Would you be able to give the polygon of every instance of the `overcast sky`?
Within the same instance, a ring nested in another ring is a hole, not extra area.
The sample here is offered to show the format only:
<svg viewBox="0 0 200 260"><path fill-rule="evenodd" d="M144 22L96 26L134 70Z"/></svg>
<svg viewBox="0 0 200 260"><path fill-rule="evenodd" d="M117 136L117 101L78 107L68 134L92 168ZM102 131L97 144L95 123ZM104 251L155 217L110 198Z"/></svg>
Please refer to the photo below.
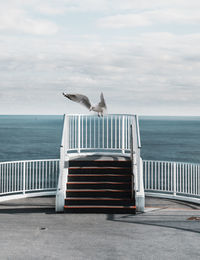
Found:
<svg viewBox="0 0 200 260"><path fill-rule="evenodd" d="M109 113L135 113L141 115L200 115L200 0L71 0L7 0L0 2L0 114L42 114L87 113L87 109L64 98L61 94L62 92L86 94L95 103L99 102L99 97L102 90L106 99Z"/></svg>

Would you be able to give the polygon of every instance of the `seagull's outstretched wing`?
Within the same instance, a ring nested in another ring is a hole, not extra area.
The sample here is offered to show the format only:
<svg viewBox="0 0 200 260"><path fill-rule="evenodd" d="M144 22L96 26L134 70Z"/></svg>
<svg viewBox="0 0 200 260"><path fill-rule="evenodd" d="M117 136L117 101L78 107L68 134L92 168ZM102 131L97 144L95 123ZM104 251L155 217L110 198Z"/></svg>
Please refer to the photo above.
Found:
<svg viewBox="0 0 200 260"><path fill-rule="evenodd" d="M91 104L87 96L79 94L69 94L63 93L64 96L69 99L75 102L79 103L83 105L89 109L91 108Z"/></svg>
<svg viewBox="0 0 200 260"><path fill-rule="evenodd" d="M103 108L106 109L107 109L107 108L103 94L102 92L100 96L100 101L98 105Z"/></svg>

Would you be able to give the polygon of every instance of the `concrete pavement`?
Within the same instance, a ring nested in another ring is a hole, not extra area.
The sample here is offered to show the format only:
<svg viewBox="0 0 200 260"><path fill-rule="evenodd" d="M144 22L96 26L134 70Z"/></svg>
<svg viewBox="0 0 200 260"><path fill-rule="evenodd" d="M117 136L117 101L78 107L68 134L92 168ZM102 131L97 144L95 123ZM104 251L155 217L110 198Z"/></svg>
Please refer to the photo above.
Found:
<svg viewBox="0 0 200 260"><path fill-rule="evenodd" d="M104 259L196 259L200 259L200 207L188 203L173 201L165 199L146 198L146 212L142 214L132 215L81 214L56 214L54 211L54 198L29 198L20 200L16 200L0 203L0 259Z"/></svg>

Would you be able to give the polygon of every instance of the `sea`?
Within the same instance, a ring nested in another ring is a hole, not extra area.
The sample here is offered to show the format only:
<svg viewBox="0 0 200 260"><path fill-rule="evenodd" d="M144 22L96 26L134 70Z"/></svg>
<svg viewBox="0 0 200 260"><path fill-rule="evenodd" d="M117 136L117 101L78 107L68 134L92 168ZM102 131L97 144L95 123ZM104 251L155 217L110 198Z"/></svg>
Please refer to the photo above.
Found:
<svg viewBox="0 0 200 260"><path fill-rule="evenodd" d="M63 121L63 115L0 115L0 162L7 161L42 159L54 159L59 158L59 149L61 140ZM141 116L139 120L142 146L141 151L141 157L145 160L155 160L168 161L187 162L200 163L200 117L175 117Z"/></svg>

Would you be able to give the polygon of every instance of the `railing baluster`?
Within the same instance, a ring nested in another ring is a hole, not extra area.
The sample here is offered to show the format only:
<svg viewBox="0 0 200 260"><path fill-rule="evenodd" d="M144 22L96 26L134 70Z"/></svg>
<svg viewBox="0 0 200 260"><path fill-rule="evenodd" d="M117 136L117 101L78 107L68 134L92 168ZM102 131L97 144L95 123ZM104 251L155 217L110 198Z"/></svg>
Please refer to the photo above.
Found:
<svg viewBox="0 0 200 260"><path fill-rule="evenodd" d="M84 146L83 145L83 127L84 129L83 122L83 116L81 116L81 148L82 150ZM91 127L91 121L90 123L90 129ZM90 146L91 148L91 144L90 142ZM91 134L91 129L90 132Z"/></svg>
<svg viewBox="0 0 200 260"><path fill-rule="evenodd" d="M78 153L80 153L80 114L78 117L78 129L77 133L78 145Z"/></svg>
<svg viewBox="0 0 200 260"><path fill-rule="evenodd" d="M161 162L161 190L163 191L164 184L162 183L164 183L163 172L163 162Z"/></svg>
<svg viewBox="0 0 200 260"><path fill-rule="evenodd" d="M88 129L87 124L87 115L85 118L85 148L87 149L88 146L87 141L88 138L87 127Z"/></svg>
<svg viewBox="0 0 200 260"><path fill-rule="evenodd" d="M10 164L10 170L11 184L10 191L11 193L14 189L13 190L14 182L13 174L14 176L13 171L13 164Z"/></svg>
<svg viewBox="0 0 200 260"><path fill-rule="evenodd" d="M124 142L125 141L124 138L125 140L124 132L125 134L124 129L124 116L122 116L122 153L126 152L125 151L124 146L125 145Z"/></svg>
<svg viewBox="0 0 200 260"><path fill-rule="evenodd" d="M110 132L110 141L111 145L110 148L114 147L113 146L112 144L113 138L113 131L112 133L113 129L113 125L112 118L112 114L110 117L110 125L111 123Z"/></svg>
<svg viewBox="0 0 200 260"><path fill-rule="evenodd" d="M161 163L157 162L158 174L158 190L160 190L160 164Z"/></svg>
<svg viewBox="0 0 200 260"><path fill-rule="evenodd" d="M196 183L195 192L196 196L198 193L197 186L198 178L197 169L197 165L195 165L195 185Z"/></svg>
<svg viewBox="0 0 200 260"><path fill-rule="evenodd" d="M150 189L150 162L148 162L148 189Z"/></svg>
<svg viewBox="0 0 200 260"><path fill-rule="evenodd" d="M25 196L26 186L26 162L23 162L23 193Z"/></svg>
<svg viewBox="0 0 200 260"><path fill-rule="evenodd" d="M198 165L198 195L200 195L200 165Z"/></svg>
<svg viewBox="0 0 200 260"><path fill-rule="evenodd" d="M94 126L94 149L96 146L96 122L94 121L96 121L94 116L93 120Z"/></svg>
<svg viewBox="0 0 200 260"><path fill-rule="evenodd" d="M92 135L91 124L91 116L90 118L90 150L92 148L91 141L92 136L91 135ZM83 147L82 146L82 148L83 148Z"/></svg>
<svg viewBox="0 0 200 260"><path fill-rule="evenodd" d="M177 183L176 172L176 163L173 163L173 169L174 167L173 174L174 179L173 184L173 195L176 196L176 189L177 185L176 181Z"/></svg>
<svg viewBox="0 0 200 260"><path fill-rule="evenodd" d="M151 162L151 189L153 189L153 162Z"/></svg>

